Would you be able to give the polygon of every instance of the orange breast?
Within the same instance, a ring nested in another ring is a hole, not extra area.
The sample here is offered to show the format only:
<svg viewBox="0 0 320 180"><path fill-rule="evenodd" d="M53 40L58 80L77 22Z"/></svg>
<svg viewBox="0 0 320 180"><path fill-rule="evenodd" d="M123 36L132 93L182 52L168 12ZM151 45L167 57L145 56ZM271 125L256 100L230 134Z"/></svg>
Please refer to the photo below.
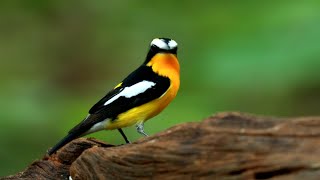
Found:
<svg viewBox="0 0 320 180"><path fill-rule="evenodd" d="M175 90L178 91L180 84L180 68L178 60L176 56L177 55L166 53L158 53L153 57L147 65L147 66L151 66L154 72L158 73L159 75L164 76L169 78L173 84Z"/></svg>

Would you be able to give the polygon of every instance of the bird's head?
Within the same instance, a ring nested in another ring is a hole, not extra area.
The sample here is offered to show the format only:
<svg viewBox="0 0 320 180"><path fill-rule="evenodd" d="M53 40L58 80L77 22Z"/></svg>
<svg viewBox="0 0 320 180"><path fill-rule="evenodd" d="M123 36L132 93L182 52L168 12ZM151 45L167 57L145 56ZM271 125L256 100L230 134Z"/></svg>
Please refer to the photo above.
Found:
<svg viewBox="0 0 320 180"><path fill-rule="evenodd" d="M148 54L146 59L144 63L144 65L151 67L154 72L162 76L168 77L172 79L175 79L175 82L179 83L180 70L179 61L178 63L177 54L177 50L178 46L177 42L171 39L167 38L157 38L152 40ZM177 83L177 87L179 86Z"/></svg>
<svg viewBox="0 0 320 180"><path fill-rule="evenodd" d="M153 39L150 45L150 47L153 51L166 52L172 53L175 54L177 53L177 46L178 44L174 40L167 38L155 38L157 39Z"/></svg>
<svg viewBox="0 0 320 180"><path fill-rule="evenodd" d="M146 64L151 61L154 56L159 53L166 54L172 54L176 56L177 54L177 50L178 46L177 42L172 39L168 38L156 38L152 40L150 44L150 48L146 58L146 60L144 64Z"/></svg>

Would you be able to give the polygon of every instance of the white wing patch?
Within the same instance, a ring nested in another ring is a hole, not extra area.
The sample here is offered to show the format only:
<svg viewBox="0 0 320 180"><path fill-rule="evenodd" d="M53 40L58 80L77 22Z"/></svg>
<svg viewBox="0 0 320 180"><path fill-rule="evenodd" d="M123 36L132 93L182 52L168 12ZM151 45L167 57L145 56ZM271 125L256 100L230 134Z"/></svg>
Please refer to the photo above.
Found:
<svg viewBox="0 0 320 180"><path fill-rule="evenodd" d="M105 106L113 102L119 98L119 97L123 97L130 98L139 94L143 93L147 90L154 86L156 83L149 81L144 80L140 82L128 87L125 87L121 92L110 99L104 103Z"/></svg>

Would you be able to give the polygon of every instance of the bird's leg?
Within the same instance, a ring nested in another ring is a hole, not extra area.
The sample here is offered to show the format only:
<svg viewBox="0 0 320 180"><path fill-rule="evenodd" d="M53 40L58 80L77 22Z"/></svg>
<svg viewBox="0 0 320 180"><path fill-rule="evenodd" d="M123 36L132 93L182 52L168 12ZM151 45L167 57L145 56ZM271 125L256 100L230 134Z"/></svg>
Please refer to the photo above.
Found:
<svg viewBox="0 0 320 180"><path fill-rule="evenodd" d="M137 132L145 136L149 136L144 132L144 124L142 123L140 123L136 125Z"/></svg>
<svg viewBox="0 0 320 180"><path fill-rule="evenodd" d="M127 144L130 144L130 142L120 127L118 130L124 139Z"/></svg>

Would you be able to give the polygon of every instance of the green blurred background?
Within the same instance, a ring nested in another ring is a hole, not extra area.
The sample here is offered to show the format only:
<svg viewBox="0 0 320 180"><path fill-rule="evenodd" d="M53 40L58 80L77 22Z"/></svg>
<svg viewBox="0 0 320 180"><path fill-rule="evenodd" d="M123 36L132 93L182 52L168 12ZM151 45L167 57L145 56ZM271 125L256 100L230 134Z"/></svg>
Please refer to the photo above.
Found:
<svg viewBox="0 0 320 180"><path fill-rule="evenodd" d="M67 131L86 116L89 108L109 90L144 61L150 41L156 37L169 37L175 39L179 45L178 55L181 63L181 89L176 99L163 113L146 124L146 131L151 135L183 122L200 120L217 112L234 110L266 115L287 116L320 115L320 1L257 1L175 1L165 0L152 2L147 0L133 1L109 1L95 0L91 1L37 0L5 0L0 2L0 128L0 176L16 173L33 161L42 157L48 148L52 146L65 135ZM125 143L117 131L105 131L89 135L111 143L118 144ZM124 130L133 142L140 137L133 126Z"/></svg>

